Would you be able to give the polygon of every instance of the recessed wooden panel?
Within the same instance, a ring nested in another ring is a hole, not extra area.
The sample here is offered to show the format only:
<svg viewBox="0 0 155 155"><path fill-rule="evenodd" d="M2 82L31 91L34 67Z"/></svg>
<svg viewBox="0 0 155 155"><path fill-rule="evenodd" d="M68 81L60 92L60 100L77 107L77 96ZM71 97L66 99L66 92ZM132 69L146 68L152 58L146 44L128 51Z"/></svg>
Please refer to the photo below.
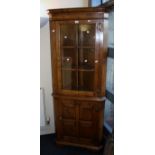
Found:
<svg viewBox="0 0 155 155"><path fill-rule="evenodd" d="M62 123L64 136L71 136L76 137L77 136L76 131L76 126L75 121L67 120L62 120Z"/></svg>
<svg viewBox="0 0 155 155"><path fill-rule="evenodd" d="M79 119L85 121L92 121L93 117L93 112L92 114L93 108L93 104L88 102L81 102L79 108L80 108L79 111Z"/></svg>
<svg viewBox="0 0 155 155"><path fill-rule="evenodd" d="M62 105L61 109L62 107L62 118L65 119L75 119L76 117L76 107L74 102L70 100L66 100L62 101L61 105Z"/></svg>
<svg viewBox="0 0 155 155"><path fill-rule="evenodd" d="M80 121L79 124L79 136L83 138L92 138L94 133L93 134L94 129L93 131L94 126L93 128L93 122Z"/></svg>

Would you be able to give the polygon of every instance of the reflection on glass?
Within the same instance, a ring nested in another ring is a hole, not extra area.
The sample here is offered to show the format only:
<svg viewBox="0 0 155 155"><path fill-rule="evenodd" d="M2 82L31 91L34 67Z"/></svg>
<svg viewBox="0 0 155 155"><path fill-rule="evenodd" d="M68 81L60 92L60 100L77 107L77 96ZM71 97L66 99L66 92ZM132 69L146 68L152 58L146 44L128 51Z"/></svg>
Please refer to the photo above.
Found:
<svg viewBox="0 0 155 155"><path fill-rule="evenodd" d="M77 57L77 56L74 48L63 48L62 51L62 68L76 68L77 66L77 59L76 61Z"/></svg>
<svg viewBox="0 0 155 155"><path fill-rule="evenodd" d="M74 24L62 24L60 27L60 31L61 41L61 45L66 46L71 46L75 45L75 41L76 31L76 25Z"/></svg>
<svg viewBox="0 0 155 155"><path fill-rule="evenodd" d="M79 71L78 74L78 90L85 91L93 91L94 83L94 71Z"/></svg>
<svg viewBox="0 0 155 155"><path fill-rule="evenodd" d="M79 50L78 65L80 69L94 69L94 63L95 49L85 48L80 48Z"/></svg>
<svg viewBox="0 0 155 155"><path fill-rule="evenodd" d="M94 73L95 49L95 37L96 25L91 23L92 24L61 24L60 27L60 35L61 63L61 67L62 89L69 90L90 91L94 91Z"/></svg>
<svg viewBox="0 0 155 155"><path fill-rule="evenodd" d="M82 46L94 46L95 44L95 24L82 24L80 25L79 26L79 45Z"/></svg>
<svg viewBox="0 0 155 155"><path fill-rule="evenodd" d="M77 75L76 71L66 70L62 70L62 88L68 90L77 90Z"/></svg>

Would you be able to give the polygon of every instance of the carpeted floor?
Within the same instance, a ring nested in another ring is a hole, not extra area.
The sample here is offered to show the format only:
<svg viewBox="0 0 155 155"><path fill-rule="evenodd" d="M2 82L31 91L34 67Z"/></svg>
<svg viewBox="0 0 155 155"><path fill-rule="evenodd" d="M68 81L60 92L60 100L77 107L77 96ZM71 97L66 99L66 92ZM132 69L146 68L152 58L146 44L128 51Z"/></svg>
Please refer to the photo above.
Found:
<svg viewBox="0 0 155 155"><path fill-rule="evenodd" d="M94 152L89 150L76 147L63 146L59 146L55 144L55 136L54 134L50 134L48 135L44 135L40 136L40 155L100 155L104 154L101 152L103 152L102 150L99 152Z"/></svg>

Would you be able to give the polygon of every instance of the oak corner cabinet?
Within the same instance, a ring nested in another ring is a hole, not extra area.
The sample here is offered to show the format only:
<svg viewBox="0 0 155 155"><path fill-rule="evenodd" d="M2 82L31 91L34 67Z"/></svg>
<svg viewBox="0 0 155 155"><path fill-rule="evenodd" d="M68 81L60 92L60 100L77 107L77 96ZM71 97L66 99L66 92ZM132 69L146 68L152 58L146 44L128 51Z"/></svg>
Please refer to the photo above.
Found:
<svg viewBox="0 0 155 155"><path fill-rule="evenodd" d="M54 109L55 116L56 136L56 144L77 146L95 150L99 150L102 146L103 130L104 108L105 100L105 93L106 71L107 51L107 47L108 15L103 8L97 7L95 8L79 8L57 9L50 9L48 10L50 25L51 46L52 72L53 87Z"/></svg>

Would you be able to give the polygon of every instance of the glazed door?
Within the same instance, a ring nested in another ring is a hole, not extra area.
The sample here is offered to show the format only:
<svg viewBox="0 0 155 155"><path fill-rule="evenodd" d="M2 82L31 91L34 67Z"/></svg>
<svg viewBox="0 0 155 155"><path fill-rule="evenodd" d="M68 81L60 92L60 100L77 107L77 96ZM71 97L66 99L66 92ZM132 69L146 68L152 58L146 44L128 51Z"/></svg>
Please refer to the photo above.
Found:
<svg viewBox="0 0 155 155"><path fill-rule="evenodd" d="M95 62L94 64L95 58L95 47L96 41L95 43L96 31L96 24L82 23L80 23L78 27L78 90L81 91L90 92L94 92L95 72Z"/></svg>
<svg viewBox="0 0 155 155"><path fill-rule="evenodd" d="M89 21L70 21L66 23L62 22L59 22L59 38L60 42L59 46L60 50L59 52L60 58L59 65L59 75L60 79L59 88L61 93L66 94L73 94L80 95L85 94L83 95L93 96L96 94L97 88L98 73L99 55L99 41L100 43L99 35L100 31L98 29L98 23L95 21L91 21L87 20Z"/></svg>
<svg viewBox="0 0 155 155"><path fill-rule="evenodd" d="M60 24L60 58L61 62L60 63L61 81L61 86L60 86L62 90L72 91L76 91L78 89L77 82L78 77L77 70L78 66L77 61L78 56L77 53L77 47L76 49L77 43L76 39L77 33L77 25L76 25L72 23L67 23L69 24L62 23L64 24Z"/></svg>

